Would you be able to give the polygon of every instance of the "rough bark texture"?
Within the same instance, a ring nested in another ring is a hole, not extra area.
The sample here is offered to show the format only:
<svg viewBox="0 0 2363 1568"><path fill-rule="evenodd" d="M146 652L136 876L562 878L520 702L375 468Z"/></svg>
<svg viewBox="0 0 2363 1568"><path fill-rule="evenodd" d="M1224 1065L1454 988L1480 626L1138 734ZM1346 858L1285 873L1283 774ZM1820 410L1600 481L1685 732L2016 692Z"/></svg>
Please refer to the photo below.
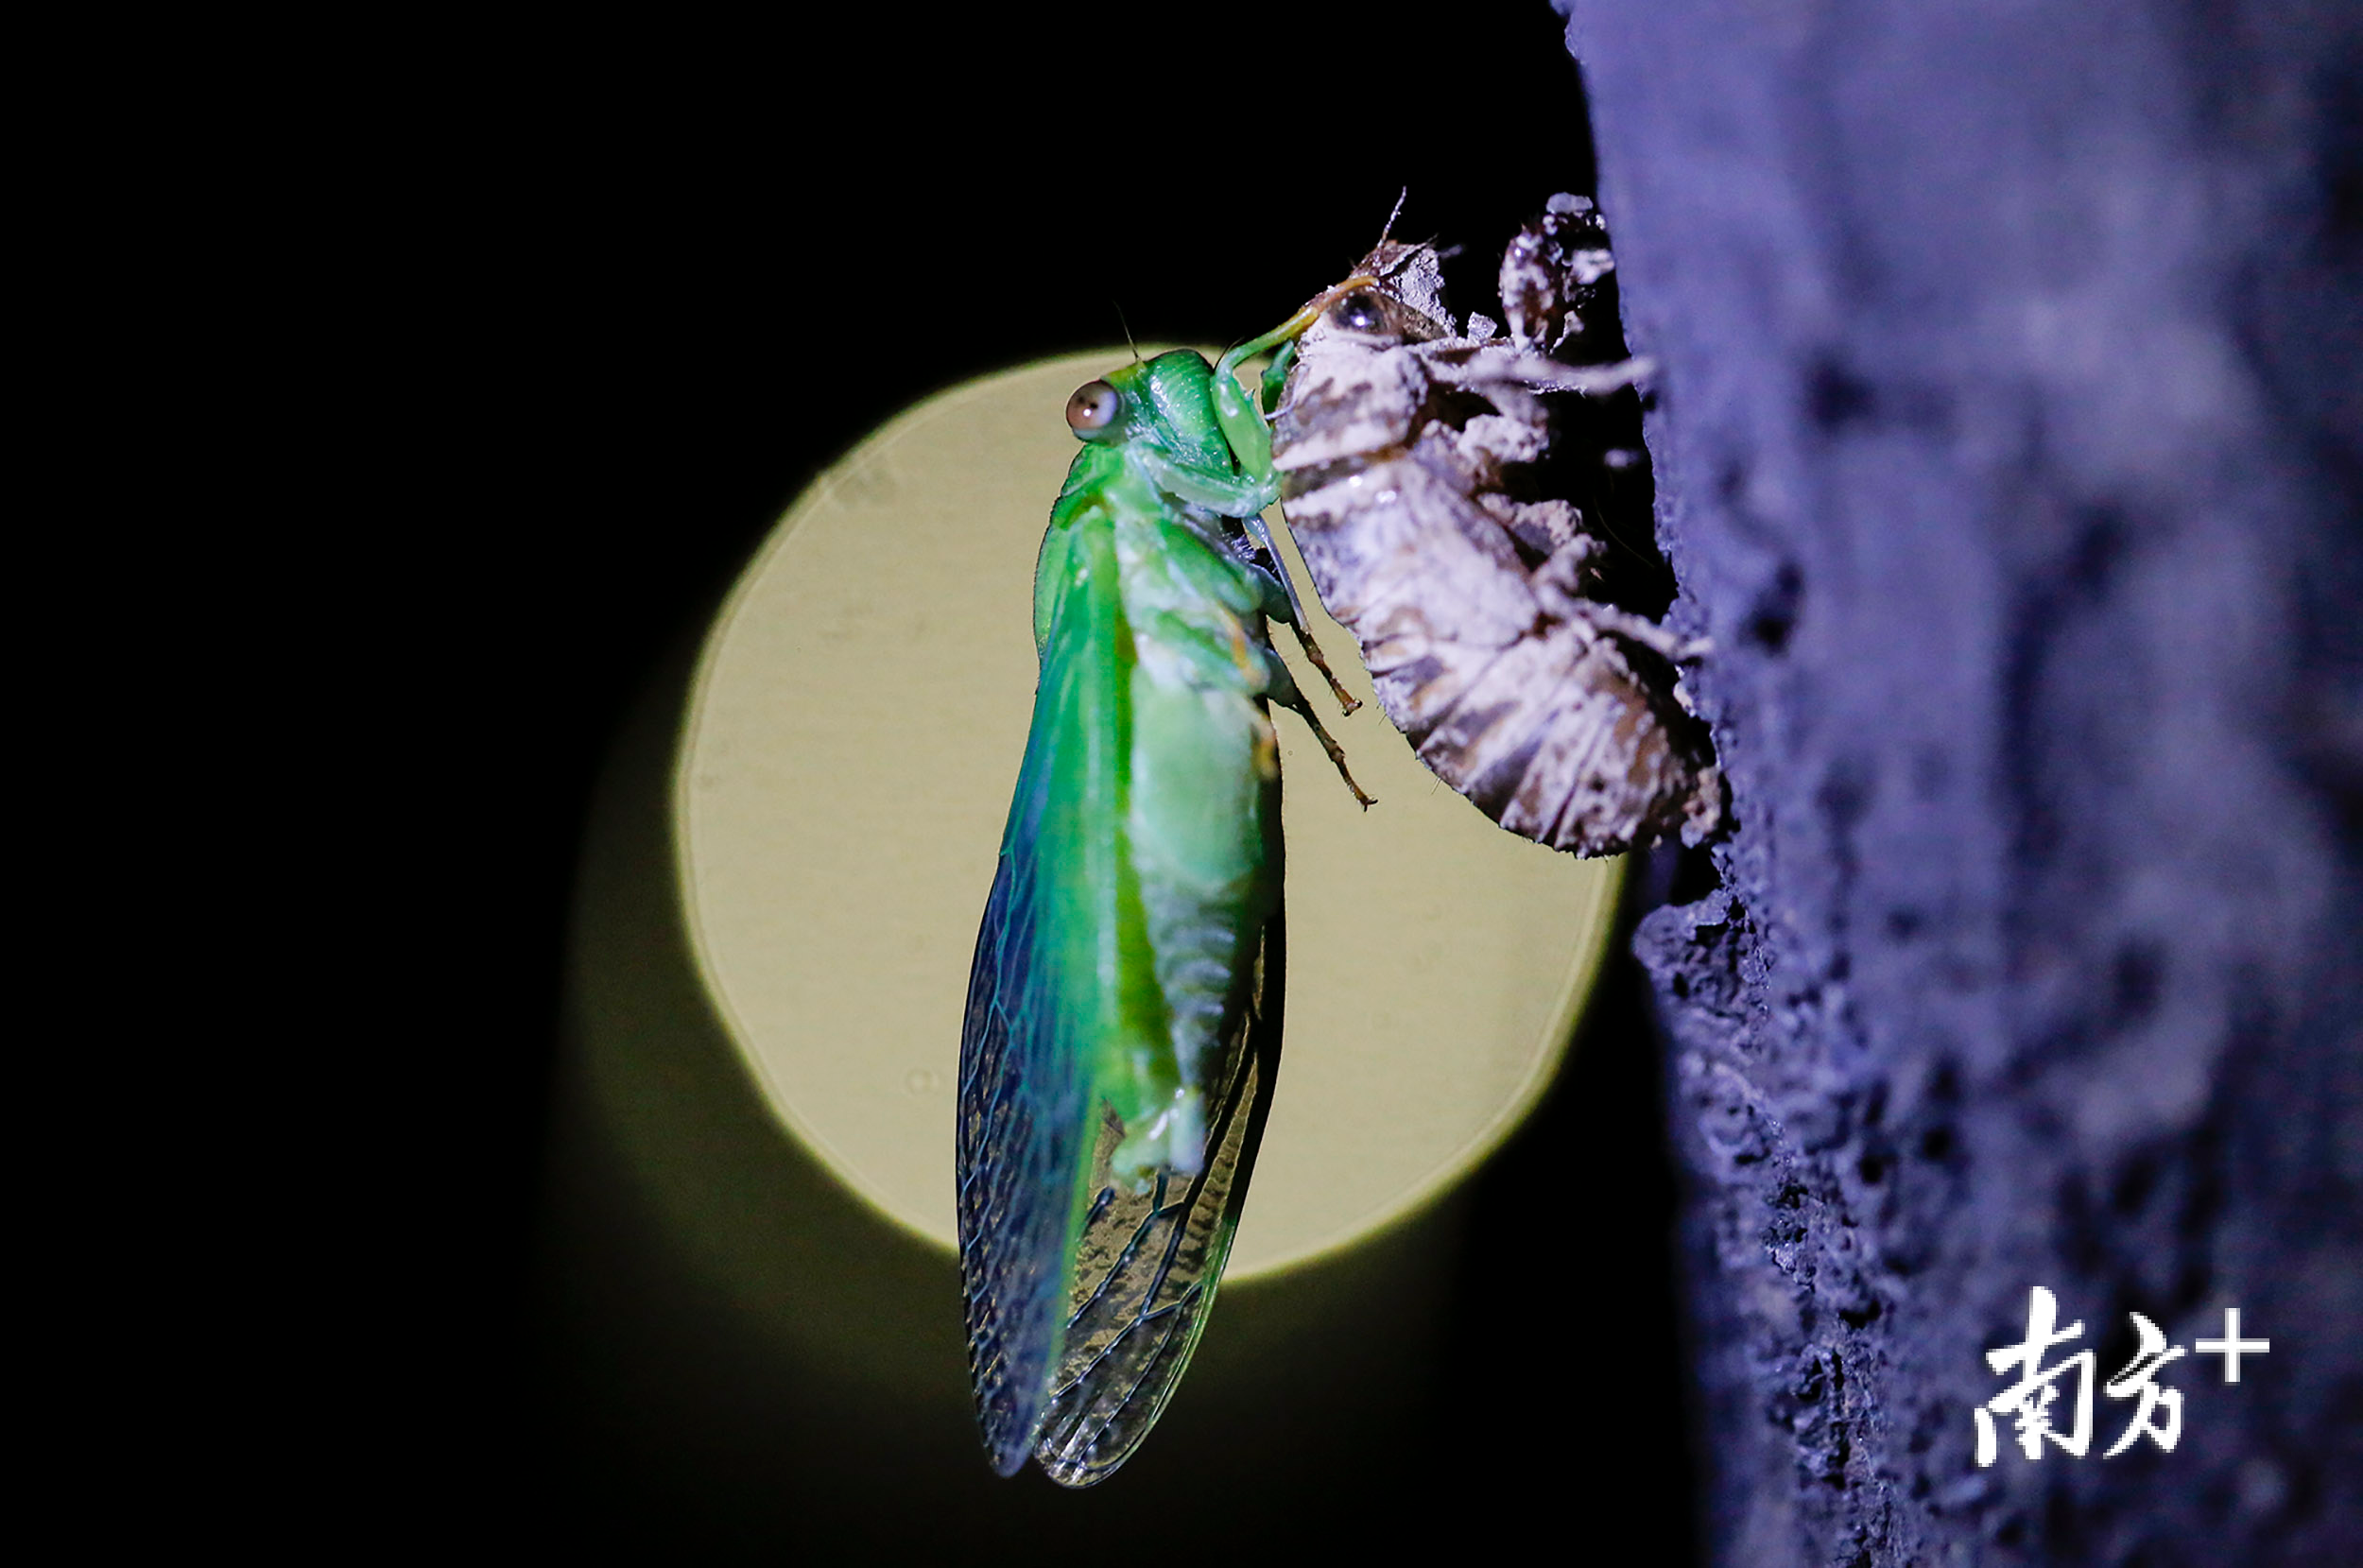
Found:
<svg viewBox="0 0 2363 1568"><path fill-rule="evenodd" d="M1683 587L1671 625L1718 645L1692 681L1730 778L1736 830L1716 855L1719 889L1650 918L1638 939L1669 1025L1672 1129L1688 1174L1687 1245L1712 1555L1723 1563L2363 1561L2363 483L2357 7L2324 3L1576 0L1569 43L1584 68L1631 346L1663 366L1652 428L1664 544ZM2229 1385L2219 1359L2193 1354L2160 1374L2184 1396L2181 1443L2106 1457L2132 1406L2098 1396L2090 1452L1975 1460L1972 1408L2003 1390L1981 1353L2022 1338L2034 1285L2049 1286L2108 1378L2132 1352L2131 1310L2184 1346L2222 1333L2226 1306L2273 1347Z"/></svg>

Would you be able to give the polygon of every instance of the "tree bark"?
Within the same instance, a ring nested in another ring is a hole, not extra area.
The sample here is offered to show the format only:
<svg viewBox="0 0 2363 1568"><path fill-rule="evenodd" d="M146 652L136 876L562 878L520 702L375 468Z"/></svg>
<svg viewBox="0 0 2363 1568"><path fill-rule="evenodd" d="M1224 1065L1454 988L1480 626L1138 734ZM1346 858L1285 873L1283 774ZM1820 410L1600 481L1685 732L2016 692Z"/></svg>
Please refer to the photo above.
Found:
<svg viewBox="0 0 2363 1568"><path fill-rule="evenodd" d="M1585 75L1631 346L1663 366L1651 427L1663 544L1682 584L1672 625L1717 648L1691 681L1730 779L1736 829L1716 851L1716 890L1650 917L1637 939L1667 1025L1671 1127L1688 1185L1684 1236L1711 1555L1727 1563L2354 1562L2363 1546L2363 11L2336 2L1737 5L1731 0L1575 0L1569 41ZM2022 1339L2033 1286L2051 1290L2106 1381L2131 1356L2138 1311L2181 1347L2223 1335L2226 1307L2272 1348L2228 1383L2221 1358L2195 1353L2157 1374L2182 1396L2180 1442L2104 1456L2134 1411L2096 1387L2090 1451L2024 1458L2006 1416L1997 1462L1976 1464L1972 1409L2004 1391L1984 1353Z"/></svg>

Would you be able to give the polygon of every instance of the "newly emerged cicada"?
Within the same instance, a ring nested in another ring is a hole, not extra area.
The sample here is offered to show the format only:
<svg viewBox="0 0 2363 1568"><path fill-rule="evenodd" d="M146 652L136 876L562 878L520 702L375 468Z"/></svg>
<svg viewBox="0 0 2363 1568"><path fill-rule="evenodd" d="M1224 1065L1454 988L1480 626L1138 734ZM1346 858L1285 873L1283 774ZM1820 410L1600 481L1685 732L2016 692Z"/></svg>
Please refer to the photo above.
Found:
<svg viewBox="0 0 2363 1568"><path fill-rule="evenodd" d="M1545 394L1611 395L1647 375L1647 364L1571 365L1595 323L1611 253L1590 203L1562 194L1509 245L1501 274L1509 335L1480 315L1460 328L1442 302L1440 255L1432 245L1381 240L1356 271L1376 281L1343 293L1296 342L1272 440L1285 514L1327 611L1357 639L1383 708L1431 770L1510 832L1582 855L1613 854L1677 834L1695 844L1722 819L1722 784L1705 729L1682 700L1676 665L1707 650L1610 601L1601 588L1617 543L1577 500L1540 493L1530 481L1556 437Z"/></svg>
<svg viewBox="0 0 2363 1568"><path fill-rule="evenodd" d="M1216 368L1188 349L1123 367L1076 392L1066 417L1082 444L1053 509L1037 565L1033 620L1041 669L1030 730L975 954L963 1028L957 1140L957 1210L973 1388L989 1461L1007 1475L1031 1456L1058 1482L1089 1486L1123 1464L1159 1417L1205 1325L1238 1220L1278 1060L1285 967L1279 760L1268 705L1299 713L1344 772L1343 760L1270 645L1268 621L1303 625L1260 515L1277 495L1263 409L1239 388L1234 367L1317 320L1326 295L1271 334L1233 350Z"/></svg>

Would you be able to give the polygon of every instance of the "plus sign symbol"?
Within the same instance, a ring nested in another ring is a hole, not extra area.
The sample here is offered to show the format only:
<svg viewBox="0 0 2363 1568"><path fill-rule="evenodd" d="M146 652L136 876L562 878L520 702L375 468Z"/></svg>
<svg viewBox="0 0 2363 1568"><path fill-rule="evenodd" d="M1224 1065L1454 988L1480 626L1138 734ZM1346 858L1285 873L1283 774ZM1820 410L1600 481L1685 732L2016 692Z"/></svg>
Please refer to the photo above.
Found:
<svg viewBox="0 0 2363 1568"><path fill-rule="evenodd" d="M2241 1382L2240 1365L2243 1355L2261 1355L2269 1352L2270 1340L2264 1338L2243 1338L2241 1335L2240 1312L2237 1307L2226 1308L2224 1336L2218 1339L2200 1339L2195 1342L2196 1353L2221 1355L2224 1359L2224 1383L2234 1384Z"/></svg>

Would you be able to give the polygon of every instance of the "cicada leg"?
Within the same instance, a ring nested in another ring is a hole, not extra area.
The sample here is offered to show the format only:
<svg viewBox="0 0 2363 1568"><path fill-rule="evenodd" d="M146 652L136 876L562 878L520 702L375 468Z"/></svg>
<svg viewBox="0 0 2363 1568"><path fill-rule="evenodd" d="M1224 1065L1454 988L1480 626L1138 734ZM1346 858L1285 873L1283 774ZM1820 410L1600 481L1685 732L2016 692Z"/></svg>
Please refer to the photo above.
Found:
<svg viewBox="0 0 2363 1568"><path fill-rule="evenodd" d="M1270 437L1264 406L1268 398L1250 395L1236 374L1241 363L1278 345L1285 352L1336 302L1378 281L1368 274L1358 274L1315 297L1281 325L1227 352L1217 363L1213 388L1216 415L1244 475L1268 485L1272 477ZM1339 682L1308 630L1302 597L1285 559L1276 547L1268 523L1260 514L1244 519L1247 530L1268 555L1287 601L1289 623L1302 647L1330 687L1343 714L1352 715L1361 704ZM1342 754L1312 717L1308 704L1303 711L1344 773ZM1370 801L1355 785L1354 792L1366 806ZM1265 391L1272 390L1268 376Z"/></svg>
<svg viewBox="0 0 2363 1568"><path fill-rule="evenodd" d="M1343 687L1307 628L1305 612L1292 576L1276 545L1274 536L1267 520L1261 514L1246 520L1247 532L1273 562L1274 574L1286 601L1286 621L1304 653L1328 684L1344 715L1350 715L1359 709L1360 700ZM1276 612L1277 606L1268 608Z"/></svg>
<svg viewBox="0 0 2363 1568"><path fill-rule="evenodd" d="M1343 750L1324 728L1285 665L1276 655L1265 652L1268 698L1298 715L1308 726L1347 786L1365 810L1375 803L1375 799L1365 793L1351 774Z"/></svg>

